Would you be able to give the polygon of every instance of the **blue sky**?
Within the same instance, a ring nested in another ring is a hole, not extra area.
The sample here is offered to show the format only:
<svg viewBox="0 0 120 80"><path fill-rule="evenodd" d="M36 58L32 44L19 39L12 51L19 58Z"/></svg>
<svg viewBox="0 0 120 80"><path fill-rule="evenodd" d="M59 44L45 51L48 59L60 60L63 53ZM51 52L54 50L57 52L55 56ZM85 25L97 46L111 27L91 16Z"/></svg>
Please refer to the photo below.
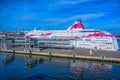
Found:
<svg viewBox="0 0 120 80"><path fill-rule="evenodd" d="M99 29L108 31L113 32L117 31L118 33L120 30L120 0L0 0L0 31L20 31L22 28L27 31L29 30L33 30L34 28L38 29L47 30L53 29L52 30L60 29L62 30L66 29L77 20L80 19L81 19L83 24L85 28L92 29Z"/></svg>

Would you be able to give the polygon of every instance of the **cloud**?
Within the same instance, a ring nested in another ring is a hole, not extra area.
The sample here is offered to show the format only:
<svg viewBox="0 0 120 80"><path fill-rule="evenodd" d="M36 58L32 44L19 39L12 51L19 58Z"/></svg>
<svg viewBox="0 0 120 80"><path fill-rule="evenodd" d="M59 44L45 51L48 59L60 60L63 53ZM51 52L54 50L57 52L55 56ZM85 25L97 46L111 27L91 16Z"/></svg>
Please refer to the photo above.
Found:
<svg viewBox="0 0 120 80"><path fill-rule="evenodd" d="M58 3L59 5L66 4L76 4L86 2L90 0L78 0L76 1L60 1L62 2Z"/></svg>
<svg viewBox="0 0 120 80"><path fill-rule="evenodd" d="M102 25L102 28L111 29L113 28L113 31L116 27L116 29L119 28L120 24L120 23L115 23L111 21L111 23L107 24L109 23ZM101 28L101 26L96 27L99 28Z"/></svg>
<svg viewBox="0 0 120 80"><path fill-rule="evenodd" d="M54 22L50 23L46 23L48 24L44 23L38 25L40 26L45 26L43 27L48 26L55 26L61 24L59 23Z"/></svg>
<svg viewBox="0 0 120 80"><path fill-rule="evenodd" d="M94 18L98 18L104 16L104 14L102 13L98 14L85 14L74 16L67 19L71 19L69 20L74 19L79 19L79 18L83 20L86 20Z"/></svg>
<svg viewBox="0 0 120 80"><path fill-rule="evenodd" d="M47 21L56 22L67 22L67 21L80 19L84 21L87 20L94 18L98 18L104 16L104 14L102 13L98 14L85 14L77 15L66 18L53 18L43 19L43 21Z"/></svg>
<svg viewBox="0 0 120 80"><path fill-rule="evenodd" d="M68 5L72 5L81 3L86 2L91 0L73 0L75 1L71 0L73 1L68 0L64 0L59 2L58 2L51 5L49 6L53 6L51 7L55 6Z"/></svg>
<svg viewBox="0 0 120 80"><path fill-rule="evenodd" d="M59 22L65 22L63 21L67 18L45 18L47 19L42 19L42 21L52 22L56 22L54 23Z"/></svg>
<svg viewBox="0 0 120 80"><path fill-rule="evenodd" d="M116 31L120 32L120 27L119 29L120 23L111 23L113 24L108 24L101 26L103 27L100 26L97 28L101 29L112 32L116 32Z"/></svg>

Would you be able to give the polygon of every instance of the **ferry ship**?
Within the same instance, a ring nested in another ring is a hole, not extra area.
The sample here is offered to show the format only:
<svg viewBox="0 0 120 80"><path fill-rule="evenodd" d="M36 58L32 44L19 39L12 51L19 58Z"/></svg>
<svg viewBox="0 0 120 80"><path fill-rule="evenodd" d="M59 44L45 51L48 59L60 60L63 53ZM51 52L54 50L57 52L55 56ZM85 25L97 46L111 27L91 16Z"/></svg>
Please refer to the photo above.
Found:
<svg viewBox="0 0 120 80"><path fill-rule="evenodd" d="M114 51L118 51L118 44L115 36L112 34L108 32L95 29L85 29L83 25L80 20L78 20L73 24L66 30L33 30L27 33L26 33L25 37L28 38L35 38L40 39L40 42L45 42L45 41L47 42L52 41L52 43L57 44L59 45L57 46L60 46L59 43L67 39L68 40L69 38L69 42L67 42L65 43L70 45L68 46L71 46L75 48L81 48L94 49L103 50ZM57 43L54 42L57 40Z"/></svg>

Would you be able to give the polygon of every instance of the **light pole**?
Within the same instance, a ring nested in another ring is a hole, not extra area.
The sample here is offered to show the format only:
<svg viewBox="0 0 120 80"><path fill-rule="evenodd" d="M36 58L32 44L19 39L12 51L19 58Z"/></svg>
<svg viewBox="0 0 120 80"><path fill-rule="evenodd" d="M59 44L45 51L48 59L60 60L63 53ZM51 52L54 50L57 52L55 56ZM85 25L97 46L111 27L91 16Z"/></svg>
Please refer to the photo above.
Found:
<svg viewBox="0 0 120 80"><path fill-rule="evenodd" d="M25 42L24 51L26 51L26 39L25 37Z"/></svg>
<svg viewBox="0 0 120 80"><path fill-rule="evenodd" d="M29 47L30 55L30 59L32 56L32 50L31 49L30 38L29 39Z"/></svg>

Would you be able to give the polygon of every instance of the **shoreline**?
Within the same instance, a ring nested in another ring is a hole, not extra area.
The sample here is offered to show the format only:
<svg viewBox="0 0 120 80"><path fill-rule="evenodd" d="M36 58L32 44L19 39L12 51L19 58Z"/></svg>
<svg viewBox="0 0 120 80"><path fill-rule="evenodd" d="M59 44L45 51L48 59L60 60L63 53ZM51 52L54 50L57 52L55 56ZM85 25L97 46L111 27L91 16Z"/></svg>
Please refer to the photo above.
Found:
<svg viewBox="0 0 120 80"><path fill-rule="evenodd" d="M97 55L97 52L99 54L99 52L102 52L100 51L93 52L95 53L93 54L88 53L88 54L83 53L85 54L79 53L74 53L76 52L72 53L72 51L66 51L68 52L64 51L63 52L61 51L53 52L52 50L50 51L47 50L45 51L40 52L36 51L32 51L31 53L31 57L32 55L43 56L53 57L66 58L76 59L85 60L96 61L105 62L120 63L120 54L118 53L114 53L113 52L114 56L110 55L112 53L110 53L107 51L109 53L104 52L106 51L103 51L105 55L101 54L99 55ZM9 53L13 53L25 55L30 55L30 51L15 50L1 50L1 52ZM109 55L107 55L105 54L110 54Z"/></svg>

